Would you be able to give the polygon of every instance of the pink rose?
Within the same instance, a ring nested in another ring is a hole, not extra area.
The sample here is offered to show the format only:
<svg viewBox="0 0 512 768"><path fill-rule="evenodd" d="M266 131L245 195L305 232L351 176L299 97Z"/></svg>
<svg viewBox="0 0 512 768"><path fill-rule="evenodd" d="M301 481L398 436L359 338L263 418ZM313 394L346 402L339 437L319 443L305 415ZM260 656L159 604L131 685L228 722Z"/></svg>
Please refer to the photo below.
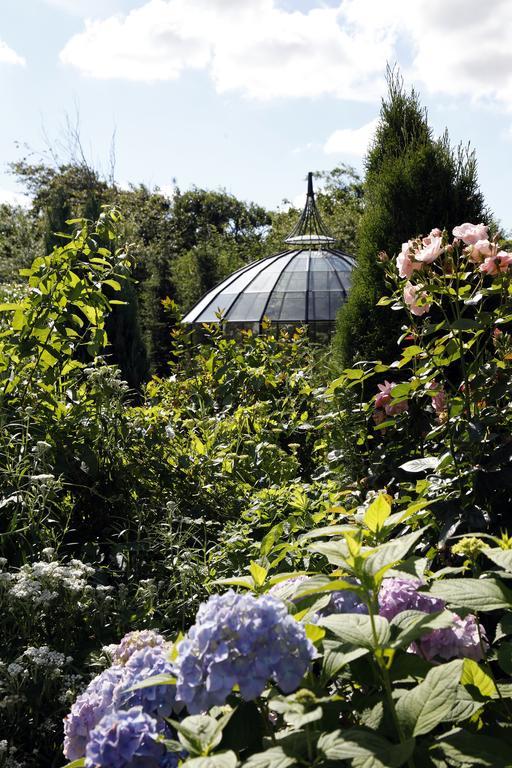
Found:
<svg viewBox="0 0 512 768"><path fill-rule="evenodd" d="M378 384L379 391L375 398L375 405L377 409L384 409L385 415L392 416L408 410L408 403L405 401L392 405L391 402L392 399L391 390L396 385L386 380L385 379L384 384ZM379 421L375 423L381 423L383 419L379 417Z"/></svg>
<svg viewBox="0 0 512 768"><path fill-rule="evenodd" d="M422 285L415 286L408 281L404 287L403 293L404 301L413 315L417 316L421 316L427 313L430 308L430 304L426 302L427 295L425 292L421 291Z"/></svg>
<svg viewBox="0 0 512 768"><path fill-rule="evenodd" d="M391 400L391 390L394 385L385 379L384 384L378 384L378 392L375 398L375 404L376 408L384 408L387 403Z"/></svg>
<svg viewBox="0 0 512 768"><path fill-rule="evenodd" d="M417 261L428 264L436 260L443 251L442 240L441 236L433 236L428 238L430 242L421 249L415 256Z"/></svg>
<svg viewBox="0 0 512 768"><path fill-rule="evenodd" d="M479 268L481 272L483 272L493 276L507 271L511 263L512 265L512 255L504 251L500 251L494 256L489 256Z"/></svg>
<svg viewBox="0 0 512 768"><path fill-rule="evenodd" d="M400 278L410 278L413 272L422 268L421 263L415 262L413 255L413 244L411 240L407 242L403 243L401 252L396 260Z"/></svg>
<svg viewBox="0 0 512 768"><path fill-rule="evenodd" d="M495 257L497 250L497 245L487 240L479 240L473 245L468 247L469 255L469 260L475 263L481 263L485 257Z"/></svg>
<svg viewBox="0 0 512 768"><path fill-rule="evenodd" d="M439 228L436 228L432 229L428 236L422 239L422 242L423 246L431 245L430 244L433 237L440 237L442 236L442 232Z"/></svg>
<svg viewBox="0 0 512 768"><path fill-rule="evenodd" d="M476 225L469 223L463 223L462 225L458 226L453 229L453 235L458 238L462 239L465 244L469 245L473 245L480 240L484 240L488 238L488 227L483 224L483 223Z"/></svg>
<svg viewBox="0 0 512 768"><path fill-rule="evenodd" d="M432 381L429 385L429 389L436 391L432 399L432 405L434 410L438 417L442 416L446 412L447 408L447 404L446 393L442 387L435 381Z"/></svg>

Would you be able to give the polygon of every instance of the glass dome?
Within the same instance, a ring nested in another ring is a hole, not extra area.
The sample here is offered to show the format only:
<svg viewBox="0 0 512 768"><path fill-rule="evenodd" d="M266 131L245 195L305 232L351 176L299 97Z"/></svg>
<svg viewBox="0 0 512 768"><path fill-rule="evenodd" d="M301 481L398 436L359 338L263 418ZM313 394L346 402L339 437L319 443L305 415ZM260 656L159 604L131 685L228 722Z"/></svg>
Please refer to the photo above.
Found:
<svg viewBox="0 0 512 768"><path fill-rule="evenodd" d="M285 242L295 247L252 263L236 271L204 296L183 318L183 322L198 324L219 322L221 316L226 327L247 328L259 332L264 319L273 324L290 327L306 324L314 334L332 331L338 309L346 301L350 288L351 272L355 263L353 257L333 247L335 240L330 236L321 220L315 203L312 182L312 174L309 174L306 206L298 223Z"/></svg>

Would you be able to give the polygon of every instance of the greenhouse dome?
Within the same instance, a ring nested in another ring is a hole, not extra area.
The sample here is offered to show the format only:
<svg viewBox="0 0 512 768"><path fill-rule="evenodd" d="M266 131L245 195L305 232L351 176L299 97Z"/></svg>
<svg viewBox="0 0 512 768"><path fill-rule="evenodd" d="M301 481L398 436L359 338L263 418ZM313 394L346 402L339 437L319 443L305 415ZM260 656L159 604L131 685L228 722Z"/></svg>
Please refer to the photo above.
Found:
<svg viewBox="0 0 512 768"><path fill-rule="evenodd" d="M337 311L346 300L350 289L351 273L356 261L353 257L335 247L336 240L328 232L317 210L313 188L312 173L309 173L306 206L296 226L284 242L291 247L286 250L252 263L236 271L205 295L183 318L183 323L196 324L224 322L227 330L241 328L261 332L264 319L274 326L289 328L306 325L313 337L332 333Z"/></svg>

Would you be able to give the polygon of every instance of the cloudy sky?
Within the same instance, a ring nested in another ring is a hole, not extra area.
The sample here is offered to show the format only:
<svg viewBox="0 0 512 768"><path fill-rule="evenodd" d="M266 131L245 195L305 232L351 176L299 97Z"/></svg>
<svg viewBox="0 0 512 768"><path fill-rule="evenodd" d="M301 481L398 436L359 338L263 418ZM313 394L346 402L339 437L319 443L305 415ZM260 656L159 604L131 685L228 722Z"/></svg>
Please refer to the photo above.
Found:
<svg viewBox="0 0 512 768"><path fill-rule="evenodd" d="M116 176L120 183L141 181L168 189L175 178L182 189L192 185L224 188L238 196L271 206L302 196L305 172L347 162L359 169L378 114L386 64L398 63L407 82L416 85L437 134L448 128L453 143L470 141L477 151L481 184L488 201L507 229L512 229L512 0L221 0L0 0L0 80L2 112L0 123L0 199L12 199L20 191L6 171L6 163L21 156L16 141L38 152L62 140L66 117L80 113L80 129L85 151L96 165L106 169L112 133L116 132Z"/></svg>

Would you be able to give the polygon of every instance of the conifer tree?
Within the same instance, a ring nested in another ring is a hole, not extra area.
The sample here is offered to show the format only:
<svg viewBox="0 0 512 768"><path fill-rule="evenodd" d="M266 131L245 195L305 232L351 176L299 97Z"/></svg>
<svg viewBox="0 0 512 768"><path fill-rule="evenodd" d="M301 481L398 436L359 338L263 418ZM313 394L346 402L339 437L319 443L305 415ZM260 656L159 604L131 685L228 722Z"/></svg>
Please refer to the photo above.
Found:
<svg viewBox="0 0 512 768"><path fill-rule="evenodd" d="M382 103L378 127L365 161L365 203L358 233L357 265L354 271L352 288L347 304L342 307L338 315L333 345L334 356L341 366L351 365L355 361L380 359L390 362L396 357L396 341L405 318L401 312L390 313L388 309L375 306L385 291L383 271L377 255L383 251L393 258L401 249L402 243L417 234L427 234L434 227L451 229L464 221L479 222L490 218L478 185L475 153L465 147L451 148L447 132L436 140L428 123L427 114L414 90L405 92L402 76L395 70L387 70L388 93Z"/></svg>

